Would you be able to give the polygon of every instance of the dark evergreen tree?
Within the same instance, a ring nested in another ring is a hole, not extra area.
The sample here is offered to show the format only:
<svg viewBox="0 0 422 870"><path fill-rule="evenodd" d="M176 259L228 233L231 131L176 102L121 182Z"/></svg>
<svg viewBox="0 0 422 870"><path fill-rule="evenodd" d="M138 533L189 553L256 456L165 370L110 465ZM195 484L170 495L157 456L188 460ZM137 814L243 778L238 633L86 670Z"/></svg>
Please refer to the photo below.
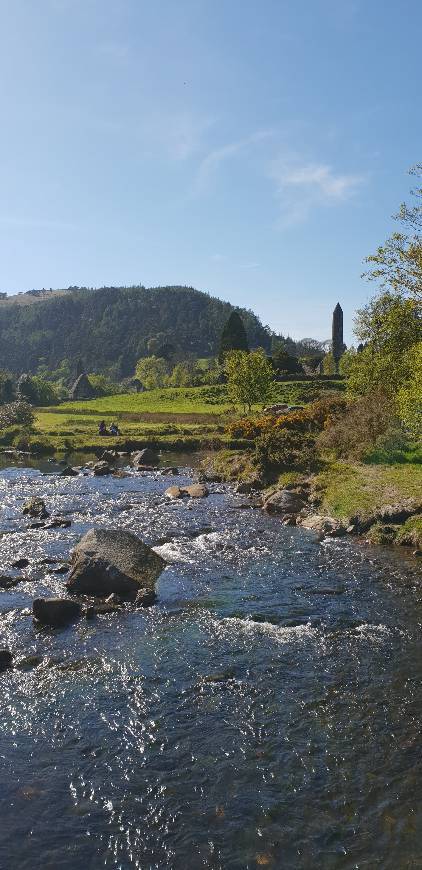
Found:
<svg viewBox="0 0 422 870"><path fill-rule="evenodd" d="M273 355L272 362L275 369L280 372L286 372L290 374L297 373L302 373L303 369L298 359L294 356L290 355L287 351L280 349Z"/></svg>
<svg viewBox="0 0 422 870"><path fill-rule="evenodd" d="M249 352L248 342L243 322L238 312L232 311L224 327L221 337L219 352L219 359L220 363L224 363L224 358L227 353L233 350L239 350Z"/></svg>

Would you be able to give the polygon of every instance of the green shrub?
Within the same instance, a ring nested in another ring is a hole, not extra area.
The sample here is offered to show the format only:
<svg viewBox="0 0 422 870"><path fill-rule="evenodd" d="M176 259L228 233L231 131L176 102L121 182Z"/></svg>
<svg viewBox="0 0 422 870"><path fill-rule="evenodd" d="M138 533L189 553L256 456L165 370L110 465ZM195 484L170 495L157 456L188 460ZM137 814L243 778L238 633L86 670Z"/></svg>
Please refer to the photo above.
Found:
<svg viewBox="0 0 422 870"><path fill-rule="evenodd" d="M317 467L317 456L314 438L310 435L288 429L274 428L260 435L256 441L256 459L258 464L266 470L274 473L288 469L296 469L309 472Z"/></svg>
<svg viewBox="0 0 422 870"><path fill-rule="evenodd" d="M389 430L396 422L395 408L390 397L378 390L350 403L345 414L339 413L327 418L324 431L318 436L318 448L332 450L336 457L362 459L377 444L377 440Z"/></svg>

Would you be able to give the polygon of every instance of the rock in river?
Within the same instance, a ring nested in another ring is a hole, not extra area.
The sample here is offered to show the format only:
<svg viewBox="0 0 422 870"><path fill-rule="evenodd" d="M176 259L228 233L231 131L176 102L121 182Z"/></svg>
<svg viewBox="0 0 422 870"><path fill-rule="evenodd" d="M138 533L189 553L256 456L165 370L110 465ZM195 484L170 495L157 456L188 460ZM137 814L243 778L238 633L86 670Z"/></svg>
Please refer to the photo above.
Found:
<svg viewBox="0 0 422 870"><path fill-rule="evenodd" d="M305 507L305 503L301 497L298 494L287 489L282 489L276 491L265 500L263 506L264 510L270 513L284 514L293 515L298 513Z"/></svg>
<svg viewBox="0 0 422 870"><path fill-rule="evenodd" d="M7 649L0 649L0 672L5 670L11 667L13 658L12 653Z"/></svg>
<svg viewBox="0 0 422 870"><path fill-rule="evenodd" d="M114 592L125 598L134 598L140 589L154 590L156 580L165 566L164 560L132 533L124 530L91 529L81 540L73 552L71 573L66 585L72 593L106 597Z"/></svg>
<svg viewBox="0 0 422 870"><path fill-rule="evenodd" d="M65 465L63 469L61 470L60 474L63 476L78 476L79 472L74 468L68 465Z"/></svg>
<svg viewBox="0 0 422 870"><path fill-rule="evenodd" d="M198 498L206 498L209 494L209 490L202 482L185 487L171 486L165 491L165 496L170 499L178 499L183 497Z"/></svg>
<svg viewBox="0 0 422 870"><path fill-rule="evenodd" d="M23 509L23 514L27 514L32 518L43 519L47 518L49 514L46 508L44 500L38 497L34 497L24 504Z"/></svg>
<svg viewBox="0 0 422 870"><path fill-rule="evenodd" d="M93 472L95 476L102 476L111 474L113 472L113 468L105 461L99 461L93 465Z"/></svg>
<svg viewBox="0 0 422 870"><path fill-rule="evenodd" d="M147 466L155 466L159 464L159 457L157 453L153 450L149 448L144 449L139 451L134 452L131 456L131 464L134 466L142 465Z"/></svg>
<svg viewBox="0 0 422 870"><path fill-rule="evenodd" d="M78 603L69 599L61 598L38 598L33 600L33 615L36 620L43 625L60 626L70 623L78 619L81 614L81 609Z"/></svg>

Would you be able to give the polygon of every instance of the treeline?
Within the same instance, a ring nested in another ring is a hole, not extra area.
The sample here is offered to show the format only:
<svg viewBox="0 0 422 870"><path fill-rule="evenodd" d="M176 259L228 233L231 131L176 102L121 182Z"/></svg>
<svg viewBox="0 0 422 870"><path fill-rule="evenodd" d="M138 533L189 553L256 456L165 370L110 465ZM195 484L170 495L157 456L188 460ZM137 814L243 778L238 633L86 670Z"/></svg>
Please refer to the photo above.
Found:
<svg viewBox="0 0 422 870"><path fill-rule="evenodd" d="M78 288L43 299L31 305L3 304L0 308L0 368L16 373L54 371L61 367L65 359L68 370L81 358L85 371L105 373L116 380L132 375L139 358L153 354L165 358L210 357L218 354L222 330L233 308L230 304L188 287L175 286L151 288L139 287L106 287L96 290ZM271 344L271 335L251 311L240 309L250 347L262 347L269 352Z"/></svg>

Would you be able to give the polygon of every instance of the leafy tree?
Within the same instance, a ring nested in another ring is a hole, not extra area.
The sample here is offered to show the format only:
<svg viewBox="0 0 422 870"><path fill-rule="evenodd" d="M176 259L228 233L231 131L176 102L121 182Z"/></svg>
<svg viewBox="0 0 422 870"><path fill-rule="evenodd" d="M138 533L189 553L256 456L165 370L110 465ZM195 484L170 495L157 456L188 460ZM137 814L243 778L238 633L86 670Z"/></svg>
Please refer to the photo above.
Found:
<svg viewBox="0 0 422 870"><path fill-rule="evenodd" d="M32 427L34 420L34 414L31 405L27 402L18 399L17 401L0 406L0 431L15 425L19 425L25 428L29 428Z"/></svg>
<svg viewBox="0 0 422 870"><path fill-rule="evenodd" d="M194 365L189 361L177 363L168 380L169 385L176 387L193 386L195 379L195 374Z"/></svg>
<svg viewBox="0 0 422 870"><path fill-rule="evenodd" d="M305 368L309 368L312 372L316 372L322 361L324 354L319 353L315 355L307 355L299 357L299 362L303 370Z"/></svg>
<svg viewBox="0 0 422 870"><path fill-rule="evenodd" d="M253 404L266 403L270 397L274 375L273 370L267 359L264 350L258 350L250 353L240 350L235 350L226 355L225 368L228 381L227 388L229 397L234 403L242 405L250 411Z"/></svg>
<svg viewBox="0 0 422 870"><path fill-rule="evenodd" d="M405 427L410 434L416 438L420 438L422 434L422 340L411 348L408 352L408 366L411 373L411 378L399 389L397 397L397 404L400 417Z"/></svg>
<svg viewBox="0 0 422 870"><path fill-rule="evenodd" d="M136 366L136 376L142 383L146 389L150 390L163 387L167 380L167 369L166 362L163 358L159 358L154 356L150 356L139 360Z"/></svg>
<svg viewBox="0 0 422 870"><path fill-rule="evenodd" d="M9 372L5 371L0 371L0 404L8 403L12 401L14 397L15 391L15 386L13 376Z"/></svg>
<svg viewBox="0 0 422 870"><path fill-rule="evenodd" d="M58 400L58 396L53 384L44 380L38 376L33 376L26 374L21 376L18 383L18 396L33 405L38 406L45 406L57 404Z"/></svg>
<svg viewBox="0 0 422 870"><path fill-rule="evenodd" d="M91 373L88 376L90 384L94 389L97 396L116 395L122 392L121 386L104 375Z"/></svg>
<svg viewBox="0 0 422 870"><path fill-rule="evenodd" d="M386 292L375 298L364 308L358 311L355 321L355 332L364 345L363 351L357 353L350 367L348 385L351 392L360 395L379 389L394 396L398 389L412 377L410 349L421 339L421 323L413 300L403 298L390 292Z"/></svg>
<svg viewBox="0 0 422 870"><path fill-rule="evenodd" d="M219 353L219 361L223 364L226 354L231 351L236 350L246 352L249 350L248 342L243 322L238 312L232 311L224 327L221 337Z"/></svg>
<svg viewBox="0 0 422 870"><path fill-rule="evenodd" d="M279 349L273 356L273 365L276 370L280 372L285 372L290 374L297 373L301 373L303 370L299 361L296 357L291 355L285 349Z"/></svg>
<svg viewBox="0 0 422 870"><path fill-rule="evenodd" d="M399 213L395 216L410 232L395 232L383 245L378 247L377 252L365 260L372 267L364 276L371 280L380 281L382 287L388 287L395 292L404 295L408 295L421 303L422 297L422 186L411 191L412 195L416 198L416 204L409 207L406 203L402 204ZM410 170L410 174L422 178L422 164L418 164Z"/></svg>
<svg viewBox="0 0 422 870"><path fill-rule="evenodd" d="M357 352L355 348L351 347L343 353L340 359L339 366L339 373L342 375L347 377L350 373L351 369L353 366L356 356Z"/></svg>
<svg viewBox="0 0 422 870"><path fill-rule="evenodd" d="M332 353L331 351L326 354L322 361L323 369L323 373L327 375L332 375L336 374L337 369L336 368L336 364Z"/></svg>

